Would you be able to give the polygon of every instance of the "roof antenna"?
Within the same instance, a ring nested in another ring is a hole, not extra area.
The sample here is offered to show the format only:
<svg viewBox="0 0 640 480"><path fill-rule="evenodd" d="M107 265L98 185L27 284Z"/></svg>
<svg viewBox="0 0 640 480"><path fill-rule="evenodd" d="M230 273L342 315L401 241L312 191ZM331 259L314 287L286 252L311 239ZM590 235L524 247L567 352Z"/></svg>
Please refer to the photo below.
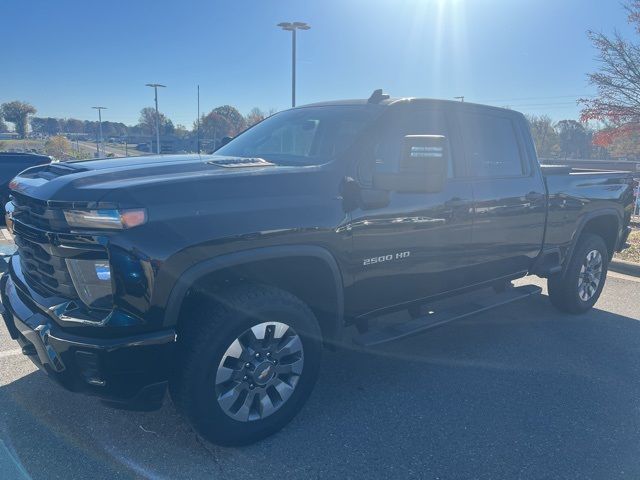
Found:
<svg viewBox="0 0 640 480"><path fill-rule="evenodd" d="M375 104L379 103L383 100L389 99L391 95L383 93L383 89L376 89L368 99L368 103Z"/></svg>

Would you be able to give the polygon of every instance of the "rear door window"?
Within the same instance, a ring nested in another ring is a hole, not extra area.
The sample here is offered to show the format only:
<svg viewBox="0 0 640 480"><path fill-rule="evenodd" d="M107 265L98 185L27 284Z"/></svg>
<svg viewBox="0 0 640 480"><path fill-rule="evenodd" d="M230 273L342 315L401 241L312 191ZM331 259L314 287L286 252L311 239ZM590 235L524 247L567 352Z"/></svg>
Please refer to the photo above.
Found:
<svg viewBox="0 0 640 480"><path fill-rule="evenodd" d="M399 110L394 113L375 143L373 151L374 161L372 165L376 172L398 172L399 164L402 153L404 139L405 135L442 135L446 137L449 147L451 161L448 167L448 178L460 176L462 167L456 159L456 148L452 149L447 117L442 110L430 108L412 108L408 110Z"/></svg>
<svg viewBox="0 0 640 480"><path fill-rule="evenodd" d="M513 123L508 117L498 115L484 114L472 112L459 112L458 117L464 152L473 175L477 177L504 177L521 176L526 173Z"/></svg>

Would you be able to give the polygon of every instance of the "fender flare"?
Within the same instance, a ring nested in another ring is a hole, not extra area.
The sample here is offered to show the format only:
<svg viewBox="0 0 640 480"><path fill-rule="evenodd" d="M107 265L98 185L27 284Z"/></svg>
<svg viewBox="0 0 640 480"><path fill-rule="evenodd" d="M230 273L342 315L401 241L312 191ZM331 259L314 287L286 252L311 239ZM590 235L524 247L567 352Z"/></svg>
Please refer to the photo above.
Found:
<svg viewBox="0 0 640 480"><path fill-rule="evenodd" d="M562 271L564 272L569 261L573 253L573 251L587 223L592 220L600 217L611 216L615 217L617 222L616 237L616 244L620 235L620 227L622 223L619 211L613 208L607 208L605 209L601 209L584 215L580 220L577 227L574 232L571 242L564 258L564 263Z"/></svg>
<svg viewBox="0 0 640 480"><path fill-rule="evenodd" d="M275 246L244 250L218 256L196 263L183 272L174 285L168 299L163 320L163 327L176 326L183 301L190 287L202 276L225 269L257 261L291 257L313 257L322 260L330 270L333 278L336 300L336 314L329 331L335 338L343 325L344 313L344 294L342 274L334 257L327 249L313 245L292 245L288 246Z"/></svg>

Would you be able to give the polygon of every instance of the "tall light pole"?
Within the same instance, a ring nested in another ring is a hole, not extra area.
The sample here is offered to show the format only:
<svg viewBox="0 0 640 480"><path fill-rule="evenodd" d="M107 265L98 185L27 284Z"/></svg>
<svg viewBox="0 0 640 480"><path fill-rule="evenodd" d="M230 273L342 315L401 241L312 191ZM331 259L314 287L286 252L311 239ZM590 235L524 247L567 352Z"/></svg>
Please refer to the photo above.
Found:
<svg viewBox="0 0 640 480"><path fill-rule="evenodd" d="M153 83L149 83L151 84L146 84L146 86L154 88L155 98L156 123L156 132L157 150L158 155L161 153L160 142L160 120L158 106L158 96L157 91L158 87L166 88L166 86L161 84Z"/></svg>
<svg viewBox="0 0 640 480"><path fill-rule="evenodd" d="M292 35L292 107L295 107L296 101L296 30L309 30L311 27L307 23L303 22L283 22L276 25L286 31L291 31Z"/></svg>
<svg viewBox="0 0 640 480"><path fill-rule="evenodd" d="M101 114L101 110L107 109L106 107L98 106L94 106L91 108L98 110L99 122L99 136L96 140L96 151L98 158L100 155L100 146L102 143L102 133Z"/></svg>

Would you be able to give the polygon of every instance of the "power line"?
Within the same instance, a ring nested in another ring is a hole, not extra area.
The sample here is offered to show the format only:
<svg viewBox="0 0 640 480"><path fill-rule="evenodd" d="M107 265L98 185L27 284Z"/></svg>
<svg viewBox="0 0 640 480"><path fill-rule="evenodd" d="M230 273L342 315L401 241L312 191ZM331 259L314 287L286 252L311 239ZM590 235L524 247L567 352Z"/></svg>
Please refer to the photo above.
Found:
<svg viewBox="0 0 640 480"><path fill-rule="evenodd" d="M508 107L549 107L566 105L569 106L574 105L572 106L577 106L577 104L574 100L574 102L564 102L544 103L522 104L511 104L506 102L502 103L510 106ZM493 103L498 103L497 101Z"/></svg>
<svg viewBox="0 0 640 480"><path fill-rule="evenodd" d="M573 95L544 96L534 97L527 97L500 99L480 100L478 101L485 102L504 102L519 101L542 100L547 100L567 98L573 98L577 99L582 98L592 98L596 96L595 94L575 94Z"/></svg>
<svg viewBox="0 0 640 480"><path fill-rule="evenodd" d="M549 108L549 110L567 109L574 108L574 106L570 105L562 105L558 106L554 106ZM540 107L523 107L519 106L521 107L515 107L515 108L523 110L533 110L540 111ZM513 106L508 106L508 108L513 108Z"/></svg>

